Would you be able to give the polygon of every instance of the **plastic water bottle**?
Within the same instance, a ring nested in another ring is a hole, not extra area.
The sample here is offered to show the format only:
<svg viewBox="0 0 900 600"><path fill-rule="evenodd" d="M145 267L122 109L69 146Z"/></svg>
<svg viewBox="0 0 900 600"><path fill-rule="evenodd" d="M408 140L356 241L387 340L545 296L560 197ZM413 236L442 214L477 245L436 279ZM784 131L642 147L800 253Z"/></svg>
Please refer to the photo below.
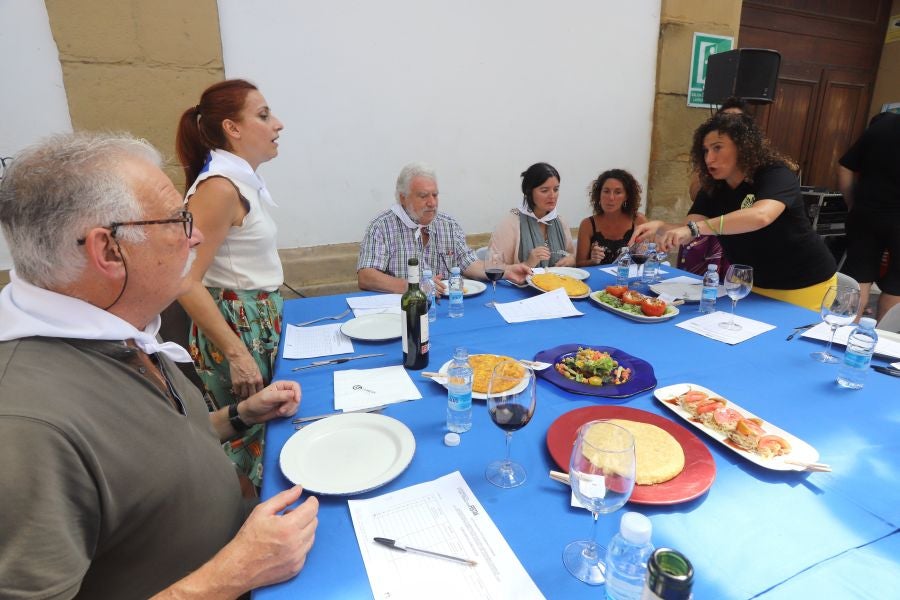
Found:
<svg viewBox="0 0 900 600"><path fill-rule="evenodd" d="M659 268L659 260L655 243L651 242L647 244L647 259L643 267L642 276L642 282L648 284L655 283L657 271Z"/></svg>
<svg viewBox="0 0 900 600"><path fill-rule="evenodd" d="M449 288L449 316L452 318L462 317L464 313L463 298L463 283L459 267L452 267L448 288Z"/></svg>
<svg viewBox="0 0 900 600"><path fill-rule="evenodd" d="M628 287L630 271L632 260L630 256L628 247L624 246L620 251L620 255L616 261L616 285Z"/></svg>
<svg viewBox="0 0 900 600"><path fill-rule="evenodd" d="M875 329L876 322L874 318L861 318L858 326L852 331L849 337L841 366L838 372L837 383L845 388L858 389L863 388L878 338Z"/></svg>
<svg viewBox="0 0 900 600"><path fill-rule="evenodd" d="M424 269L422 280L420 283L420 287L426 296L428 309L428 316L429 322L435 322L437 318L437 306L435 300L435 286L433 280L433 272L429 269Z"/></svg>
<svg viewBox="0 0 900 600"><path fill-rule="evenodd" d="M716 303L718 295L718 289L719 277L717 271L719 267L715 264L709 264L703 279L699 308L699 312L704 313L711 313L716 311Z"/></svg>
<svg viewBox="0 0 900 600"><path fill-rule="evenodd" d="M448 394L447 417L447 427L451 432L460 433L468 431L472 425L472 394L473 370L468 361L468 354L466 349L462 347L457 347L454 352L454 356L448 370Z"/></svg>
<svg viewBox="0 0 900 600"><path fill-rule="evenodd" d="M643 589L647 565L654 548L651 542L652 524L646 516L635 512L627 512L622 515L619 532L612 539L608 546L606 558L606 598L613 600L639 600Z"/></svg>

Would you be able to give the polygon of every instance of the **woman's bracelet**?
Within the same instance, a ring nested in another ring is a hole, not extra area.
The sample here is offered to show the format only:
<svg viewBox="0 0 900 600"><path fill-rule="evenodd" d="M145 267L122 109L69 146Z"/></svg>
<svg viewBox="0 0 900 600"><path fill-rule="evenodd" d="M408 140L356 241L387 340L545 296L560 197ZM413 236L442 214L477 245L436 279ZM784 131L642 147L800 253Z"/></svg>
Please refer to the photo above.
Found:
<svg viewBox="0 0 900 600"><path fill-rule="evenodd" d="M723 234L724 226L724 214L723 214L721 215L720 215L718 236Z"/></svg>
<svg viewBox="0 0 900 600"><path fill-rule="evenodd" d="M699 238L700 234L698 225L692 221L688 221L687 226L690 232L692 238Z"/></svg>
<svg viewBox="0 0 900 600"><path fill-rule="evenodd" d="M715 230L710 223L708 219L704 219L704 222L709 229L711 234L715 235L719 235L718 234Z"/></svg>

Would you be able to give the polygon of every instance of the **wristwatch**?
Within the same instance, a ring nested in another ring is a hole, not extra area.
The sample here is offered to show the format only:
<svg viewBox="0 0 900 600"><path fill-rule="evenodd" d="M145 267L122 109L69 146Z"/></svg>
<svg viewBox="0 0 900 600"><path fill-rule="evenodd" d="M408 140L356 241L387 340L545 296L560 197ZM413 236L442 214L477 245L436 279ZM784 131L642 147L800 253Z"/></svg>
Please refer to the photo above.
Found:
<svg viewBox="0 0 900 600"><path fill-rule="evenodd" d="M228 419L233 429L238 432L243 432L252 427L242 420L237 409L238 404L231 404L228 409Z"/></svg>

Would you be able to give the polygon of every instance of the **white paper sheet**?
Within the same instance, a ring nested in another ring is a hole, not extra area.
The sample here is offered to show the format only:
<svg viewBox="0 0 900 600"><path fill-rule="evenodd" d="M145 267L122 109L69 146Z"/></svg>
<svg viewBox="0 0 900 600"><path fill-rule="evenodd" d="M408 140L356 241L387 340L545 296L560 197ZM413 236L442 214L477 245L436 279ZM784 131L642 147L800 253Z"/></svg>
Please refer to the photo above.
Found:
<svg viewBox="0 0 900 600"><path fill-rule="evenodd" d="M334 385L334 404L335 410L349 411L422 398L421 394L409 376L408 371L399 365L370 369L350 369L334 371L333 375Z"/></svg>
<svg viewBox="0 0 900 600"><path fill-rule="evenodd" d="M894 358L900 358L900 335L876 329L879 338L876 346L875 353L879 355ZM802 337L826 341L827 342L831 337L831 327L823 322L803 333ZM834 344L838 346L846 346L849 336L855 325L840 327L835 334Z"/></svg>
<svg viewBox="0 0 900 600"><path fill-rule="evenodd" d="M400 314L400 308L401 294L377 294L373 295L352 297L347 298L348 305L353 310L354 316L358 317L366 314L381 313L393 313Z"/></svg>
<svg viewBox="0 0 900 600"><path fill-rule="evenodd" d="M341 323L317 326L299 327L288 324L285 333L285 343L283 357L287 359L299 359L329 356L354 352L352 341L340 331Z"/></svg>
<svg viewBox="0 0 900 600"><path fill-rule="evenodd" d="M391 600L433 598L449 598L527 599L544 597L539 590L461 475L458 470L443 477L370 499L347 501L374 598ZM405 545L477 561L477 566L470 566L443 559L402 552L379 545L373 541L373 537L386 537Z"/></svg>
<svg viewBox="0 0 900 600"><path fill-rule="evenodd" d="M677 324L676 326L725 343L733 345L739 343L775 328L775 326L736 315L733 320L742 327L737 331L731 331L721 327L718 323L731 321L731 312L716 311Z"/></svg>
<svg viewBox="0 0 900 600"><path fill-rule="evenodd" d="M496 309L508 323L513 323L584 315L576 309L563 288L559 288L528 299L506 303L496 303Z"/></svg>

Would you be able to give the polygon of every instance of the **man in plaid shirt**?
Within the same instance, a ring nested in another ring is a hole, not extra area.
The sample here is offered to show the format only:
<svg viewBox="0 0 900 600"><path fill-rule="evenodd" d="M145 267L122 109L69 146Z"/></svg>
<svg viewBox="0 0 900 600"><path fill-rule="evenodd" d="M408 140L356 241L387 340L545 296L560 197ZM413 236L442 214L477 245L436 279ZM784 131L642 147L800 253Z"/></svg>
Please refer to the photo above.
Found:
<svg viewBox="0 0 900 600"><path fill-rule="evenodd" d="M435 172L429 167L420 163L411 163L401 170L396 186L397 204L379 214L370 222L361 243L357 269L359 289L387 292L402 293L407 289L407 264L410 257L419 257L422 272L429 268L434 273L438 291L443 292L445 287L441 280L449 279L451 267L458 266L466 278L486 280L483 261L478 259L466 242L464 231L455 219L438 211L438 188ZM526 265L518 264L505 266L505 277L520 284L531 271Z"/></svg>

